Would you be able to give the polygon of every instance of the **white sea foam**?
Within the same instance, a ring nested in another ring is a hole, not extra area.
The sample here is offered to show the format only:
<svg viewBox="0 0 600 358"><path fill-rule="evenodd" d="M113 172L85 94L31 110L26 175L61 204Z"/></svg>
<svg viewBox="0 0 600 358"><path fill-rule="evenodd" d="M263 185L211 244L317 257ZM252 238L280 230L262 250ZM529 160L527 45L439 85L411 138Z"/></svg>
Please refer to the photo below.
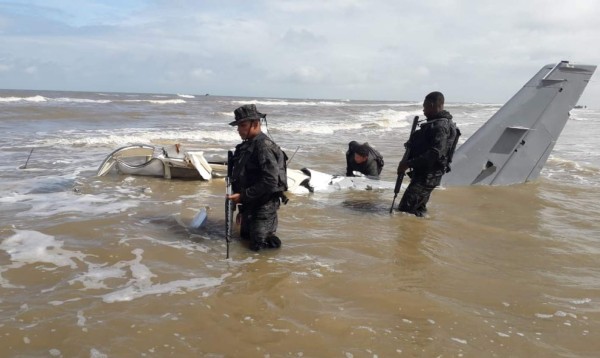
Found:
<svg viewBox="0 0 600 358"><path fill-rule="evenodd" d="M80 104L89 103L104 104L116 102L129 103L140 103L163 104L181 104L188 103L183 99L133 99L117 100L99 99L77 98L64 97L54 98L50 98L39 95L28 97L0 97L0 103L23 102L35 103L36 102L40 103L44 102L67 103L82 103ZM184 94L179 96L183 98L194 98L193 96L189 97L184 97Z"/></svg>
<svg viewBox="0 0 600 358"><path fill-rule="evenodd" d="M81 298L73 298L68 300L62 301L50 301L47 303L53 306L58 306L63 304L67 302L76 302L81 300Z"/></svg>
<svg viewBox="0 0 600 358"><path fill-rule="evenodd" d="M590 118L576 116L572 116L568 119L575 121L591 121L594 119Z"/></svg>
<svg viewBox="0 0 600 358"><path fill-rule="evenodd" d="M176 95L182 98L187 98L192 99L190 98L195 98L195 96L193 95L182 94L178 94Z"/></svg>
<svg viewBox="0 0 600 358"><path fill-rule="evenodd" d="M193 251L197 251L205 253L209 253L209 247L205 245L191 242L185 242L166 240L162 240L151 237L145 237L141 238L125 238L120 240L119 243L122 244L131 241L139 240L143 240L157 244L163 245L169 247L176 249L181 249Z"/></svg>
<svg viewBox="0 0 600 358"><path fill-rule="evenodd" d="M597 179L599 171L598 167L597 167L592 164L583 162L581 159L577 161L556 156L557 155L551 155L548 160L548 162L541 172L543 176L554 180L561 181L567 178L571 182L586 185L597 186Z"/></svg>
<svg viewBox="0 0 600 358"><path fill-rule="evenodd" d="M461 344L467 344L467 340L463 339L461 339L453 337L452 339L451 337L451 340Z"/></svg>
<svg viewBox="0 0 600 358"><path fill-rule="evenodd" d="M86 319L84 315L82 310L78 310L77 313L77 318L78 318L77 322L77 326L82 327L84 327L86 322Z"/></svg>
<svg viewBox="0 0 600 358"><path fill-rule="evenodd" d="M0 103L5 102L5 103L16 102L45 102L49 100L45 97L38 95L34 96L28 97L0 97Z"/></svg>
<svg viewBox="0 0 600 358"><path fill-rule="evenodd" d="M363 102L365 101L355 102L347 99L341 100L308 100L276 99L252 99L250 100L234 100L230 102L234 106L249 104L272 106L294 106L315 107L319 106L328 107L332 107L337 106L346 108L351 107L380 107L384 106L389 107L416 107L420 112L422 108L422 102L380 102L376 101L370 102Z"/></svg>
<svg viewBox="0 0 600 358"><path fill-rule="evenodd" d="M9 203L23 203L29 205L29 209L15 214L16 217L46 217L61 214L75 214L83 216L96 216L104 214L118 213L139 205L139 201L129 200L124 200L120 198L109 197L103 194L95 195L81 194L77 194L71 191L60 191L56 192L43 193L43 196L37 193L27 194L18 194L14 193L8 194L0 198L0 202Z"/></svg>
<svg viewBox="0 0 600 358"><path fill-rule="evenodd" d="M122 100L122 102L131 103L138 103L145 102L155 104L182 104L187 103L185 100L181 99L176 99L160 100L142 99L138 99L134 100L133 99L129 100Z"/></svg>
<svg viewBox="0 0 600 358"><path fill-rule="evenodd" d="M58 98L54 99L48 100L51 101L66 103L96 103L101 104L110 103L113 101L109 100L97 100L81 98Z"/></svg>
<svg viewBox="0 0 600 358"><path fill-rule="evenodd" d="M53 137L46 137L34 143L37 146L60 146L69 148L78 147L87 147L108 146L113 147L128 145L132 143L142 143L158 145L163 145L177 143L184 141L202 143L206 141L216 142L239 142L240 138L238 133L234 129L228 128L223 130L211 131L200 130L196 131L164 130L155 130L132 128L121 129L119 133L112 131L100 131L93 135L86 133L74 133L67 131L60 131L64 134Z"/></svg>
<svg viewBox="0 0 600 358"><path fill-rule="evenodd" d="M124 288L102 296L104 302L109 303L130 301L149 295L153 295L169 293L172 294L179 294L185 291L193 291L199 289L218 286L223 283L223 278L193 278L188 280L177 280L165 283L152 285L152 284L145 281L139 281L133 280L129 285Z"/></svg>
<svg viewBox="0 0 600 358"><path fill-rule="evenodd" d="M112 291L101 296L104 302L108 303L130 301L144 296L169 293L174 294L220 285L226 277L230 276L229 272L218 278L206 277L174 280L170 282L155 284L151 280L157 276L152 272L149 267L142 263L144 250L138 248L131 251L135 256L133 260L122 261L109 265L102 263L92 263L86 262L88 270L80 274L75 278L69 281L70 285L82 284L84 290L110 289ZM61 251L54 250L54 255L46 255L46 261L53 261L51 257L60 256L64 262L56 262L63 265L67 264L74 265L72 258L77 258L84 262L85 255L77 252ZM40 245L61 247L62 243L55 244L47 238ZM81 310L78 314L78 325L83 326L86 322ZM130 277L125 284L115 287L114 279L124 279ZM10 243L14 240L4 243L0 247L10 249L15 245ZM33 244L21 245L25 249ZM63 302L55 302L54 305L59 305ZM39 262L40 258L35 260Z"/></svg>
<svg viewBox="0 0 600 358"><path fill-rule="evenodd" d="M556 317L562 318L569 317L576 319L577 317L578 316L572 313L569 313L559 310L552 314L548 314L536 313L535 316L539 318L546 319L548 319Z"/></svg>
<svg viewBox="0 0 600 358"><path fill-rule="evenodd" d="M585 298L583 299L575 299L570 301L570 303L577 305L580 305L590 303L592 300L589 298Z"/></svg>
<svg viewBox="0 0 600 358"><path fill-rule="evenodd" d="M347 104L342 101L306 101L274 100L254 100L240 101L232 101L231 103L235 105L253 104L257 105L274 106L342 106Z"/></svg>
<svg viewBox="0 0 600 358"><path fill-rule="evenodd" d="M46 97L39 95L34 96L26 97L0 97L0 103L22 102L35 103L85 103L93 103L102 104L111 103L111 100L104 99L98 100L99 99L76 98L65 97L53 98Z"/></svg>
<svg viewBox="0 0 600 358"><path fill-rule="evenodd" d="M234 117L234 115L232 111L230 112L216 112L217 115L224 117L228 117L233 119Z"/></svg>
<svg viewBox="0 0 600 358"><path fill-rule="evenodd" d="M486 108L499 109L503 104L486 103L482 103L472 102L473 103L465 102L446 102L444 105L445 108L460 108L464 107L473 108ZM423 103L419 103L420 106Z"/></svg>
<svg viewBox="0 0 600 358"><path fill-rule="evenodd" d="M407 127L411 125L413 116L418 115L418 112L412 111L398 111L390 109L385 109L372 112L367 112L358 116L359 120L368 124L375 125L383 129L393 129Z"/></svg>
<svg viewBox="0 0 600 358"><path fill-rule="evenodd" d="M110 266L106 266L105 264L94 264L88 263L88 268L87 272L81 274L68 283L73 284L80 283L84 286L84 290L91 289L107 289L110 287L106 285L105 280L117 278L122 278L126 277L127 272L126 272L123 264L118 264Z"/></svg>
<svg viewBox="0 0 600 358"><path fill-rule="evenodd" d="M107 358L108 356L108 355L101 352L95 348L91 348L90 351L90 358Z"/></svg>
<svg viewBox="0 0 600 358"><path fill-rule="evenodd" d="M86 258L86 255L78 251L74 251L63 249L64 242L56 240L54 236L47 235L37 231L27 230L15 230L14 235L2 241L0 248L10 255L13 264L10 268L17 268L30 263L46 263L61 267L67 266L73 268L78 268L75 259L82 261ZM48 268L44 266L37 266L41 270L51 270L54 268Z"/></svg>
<svg viewBox="0 0 600 358"><path fill-rule="evenodd" d="M365 330L373 334L374 334L378 333L371 327L367 326L357 326L356 328L358 329Z"/></svg>
<svg viewBox="0 0 600 358"><path fill-rule="evenodd" d="M324 277L324 274L331 273L339 273L343 272L335 268L336 263L331 260L327 260L331 262L321 262L324 260L322 258L318 258L307 255L301 256L287 256L274 258L269 260L268 262L274 262L290 264L305 263L309 263L309 266L305 266L306 271L299 272L297 271L292 273L295 275L305 277L309 276L309 275L320 278Z"/></svg>
<svg viewBox="0 0 600 358"><path fill-rule="evenodd" d="M361 129L363 126L363 124L359 122L347 122L343 124L314 123L309 126L279 126L277 129L278 131L292 133L302 133L325 134L333 134L338 131L351 130Z"/></svg>

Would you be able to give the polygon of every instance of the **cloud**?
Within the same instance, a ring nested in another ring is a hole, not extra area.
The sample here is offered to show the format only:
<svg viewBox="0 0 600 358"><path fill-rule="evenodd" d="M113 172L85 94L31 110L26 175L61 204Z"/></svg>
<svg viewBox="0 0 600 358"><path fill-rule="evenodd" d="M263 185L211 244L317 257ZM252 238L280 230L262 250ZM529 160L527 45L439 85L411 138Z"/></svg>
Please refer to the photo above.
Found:
<svg viewBox="0 0 600 358"><path fill-rule="evenodd" d="M191 72L191 76L197 79L205 79L210 77L213 73L213 71L209 69L198 68L194 68Z"/></svg>
<svg viewBox="0 0 600 358"><path fill-rule="evenodd" d="M288 29L281 39L279 43L285 46L296 46L309 47L313 46L317 44L323 44L326 42L324 36L317 35L306 29Z"/></svg>
<svg viewBox="0 0 600 358"><path fill-rule="evenodd" d="M25 68L24 71L26 74L33 75L37 73L38 71L38 70L37 66L29 66Z"/></svg>
<svg viewBox="0 0 600 358"><path fill-rule="evenodd" d="M0 60L0 81L5 87L112 91L209 93L248 96L418 100L433 88L444 91L448 98L458 101L504 102L513 94L543 65L564 60L595 64L600 63L600 49L595 44L600 36L600 27L595 17L600 11L600 3L590 0L563 2L542 0L493 2L445 0L402 1L362 0L349 1L291 0L228 1L226 6L220 1L94 0L78 3L77 7L59 0L37 0L22 4L0 4L0 47L10 61ZM600 89L595 75L584 95L588 105L600 98ZM27 76L26 68L37 69Z"/></svg>

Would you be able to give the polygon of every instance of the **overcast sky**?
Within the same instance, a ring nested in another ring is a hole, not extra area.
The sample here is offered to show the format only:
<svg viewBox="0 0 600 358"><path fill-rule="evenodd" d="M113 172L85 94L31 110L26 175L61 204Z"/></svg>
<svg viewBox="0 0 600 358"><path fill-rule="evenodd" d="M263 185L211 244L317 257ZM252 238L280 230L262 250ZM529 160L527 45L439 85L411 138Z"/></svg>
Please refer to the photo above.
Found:
<svg viewBox="0 0 600 358"><path fill-rule="evenodd" d="M584 64L600 64L600 0L503 0L423 0L413 1L391 0L205 0L0 0L0 88L229 95L234 96L390 100L421 100L426 93L435 90L445 92L448 101L504 103L544 65L564 60ZM600 76L596 73L579 103L600 108Z"/></svg>

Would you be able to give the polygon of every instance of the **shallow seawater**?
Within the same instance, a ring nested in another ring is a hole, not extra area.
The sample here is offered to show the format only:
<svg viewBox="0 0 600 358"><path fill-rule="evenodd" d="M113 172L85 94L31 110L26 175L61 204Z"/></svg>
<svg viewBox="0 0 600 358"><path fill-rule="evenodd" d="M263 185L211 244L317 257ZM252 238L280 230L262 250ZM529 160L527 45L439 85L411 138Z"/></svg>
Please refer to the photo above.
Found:
<svg viewBox="0 0 600 358"><path fill-rule="evenodd" d="M419 103L189 97L122 94L0 92L0 97L18 99L0 101L0 127L5 134L0 142L0 342L5 356L95 357L114 356L300 357L477 356L594 357L600 349L600 269L596 261L600 250L600 149L595 140L600 133L600 112L592 109L575 110L540 178L530 183L504 187L441 188L433 193L427 219L388 212L393 196L389 191L354 191L293 195L279 213L282 249L252 252L237 238L231 243L230 259L225 259L224 220L224 180L205 182L115 175L96 177L94 173L107 154L129 143L174 144L203 149L207 157L220 158L240 140L228 123L236 106L251 101L268 114L270 135L290 154L297 151L289 167L343 173L344 153L350 140L368 141L383 153L386 163L382 179L392 180L413 115L420 115ZM466 139L501 106L465 103L448 105ZM208 208L208 220L200 230L190 230L187 225L200 208ZM26 168L19 169L34 148Z"/></svg>

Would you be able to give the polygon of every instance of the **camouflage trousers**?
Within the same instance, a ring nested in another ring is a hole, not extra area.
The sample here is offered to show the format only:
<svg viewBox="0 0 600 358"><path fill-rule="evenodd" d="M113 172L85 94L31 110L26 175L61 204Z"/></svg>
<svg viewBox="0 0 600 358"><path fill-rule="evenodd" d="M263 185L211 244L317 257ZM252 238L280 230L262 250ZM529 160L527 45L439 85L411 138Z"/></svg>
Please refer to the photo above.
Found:
<svg viewBox="0 0 600 358"><path fill-rule="evenodd" d="M399 211L413 214L419 217L423 217L427 211L426 205L430 198L431 193L437 185L431 185L431 181L424 181L412 180L403 195L398 208Z"/></svg>
<svg viewBox="0 0 600 358"><path fill-rule="evenodd" d="M280 199L277 197L260 206L250 209L242 211L241 216L241 221L240 234L242 238L250 240L250 250L257 251L263 248L277 248L281 246L281 241L275 234L277 230L278 220L277 211L280 205Z"/></svg>

